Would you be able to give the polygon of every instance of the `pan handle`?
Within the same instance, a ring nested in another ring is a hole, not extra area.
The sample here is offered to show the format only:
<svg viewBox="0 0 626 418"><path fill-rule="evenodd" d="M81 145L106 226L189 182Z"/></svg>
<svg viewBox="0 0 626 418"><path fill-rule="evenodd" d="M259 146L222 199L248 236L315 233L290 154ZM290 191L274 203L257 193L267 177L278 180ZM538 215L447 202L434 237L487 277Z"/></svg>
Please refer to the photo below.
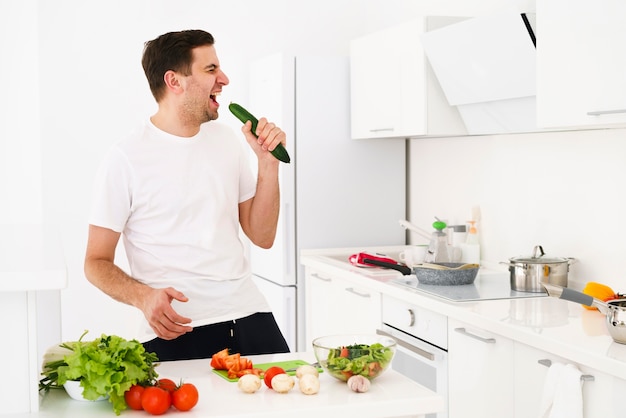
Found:
<svg viewBox="0 0 626 418"><path fill-rule="evenodd" d="M541 283L544 287L550 296L585 305L598 308L601 312L606 314L609 306L604 302L589 295L569 288L542 282Z"/></svg>
<svg viewBox="0 0 626 418"><path fill-rule="evenodd" d="M398 264L381 261L367 258L365 258L361 261L364 263L392 269L396 270L400 272L404 275L408 275L412 274L412 269L406 266Z"/></svg>

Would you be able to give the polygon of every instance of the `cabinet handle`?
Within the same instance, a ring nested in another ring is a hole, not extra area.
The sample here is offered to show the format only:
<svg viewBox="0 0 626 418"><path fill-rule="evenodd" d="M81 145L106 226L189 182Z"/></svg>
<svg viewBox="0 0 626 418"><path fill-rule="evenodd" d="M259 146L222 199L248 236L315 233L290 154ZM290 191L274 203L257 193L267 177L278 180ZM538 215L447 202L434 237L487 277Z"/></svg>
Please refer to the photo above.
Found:
<svg viewBox="0 0 626 418"><path fill-rule="evenodd" d="M550 359L542 359L538 360L538 363L544 366L549 367L551 366L552 362ZM583 381L594 381L595 379L593 375L592 375L584 374L586 375L581 375L580 380Z"/></svg>
<svg viewBox="0 0 626 418"><path fill-rule="evenodd" d="M593 111L587 112L587 115L592 116L596 116L610 114L617 114L626 113L626 109L616 109L614 110L607 110Z"/></svg>
<svg viewBox="0 0 626 418"><path fill-rule="evenodd" d="M350 287L345 289L346 291L354 294L358 296L366 298L370 298L372 296L368 293L362 293L355 290L354 288Z"/></svg>
<svg viewBox="0 0 626 418"><path fill-rule="evenodd" d="M322 281L329 282L333 281L332 280L331 278L327 278L323 277L316 273L312 273L311 276L318 279Z"/></svg>
<svg viewBox="0 0 626 418"><path fill-rule="evenodd" d="M455 331L467 336L478 340L488 344L495 344L497 339L493 338L484 338L469 332L464 328L455 328Z"/></svg>
<svg viewBox="0 0 626 418"><path fill-rule="evenodd" d="M382 128L370 129L370 132L374 132L373 133L377 132L390 131L394 131L394 128L392 127L388 128Z"/></svg>

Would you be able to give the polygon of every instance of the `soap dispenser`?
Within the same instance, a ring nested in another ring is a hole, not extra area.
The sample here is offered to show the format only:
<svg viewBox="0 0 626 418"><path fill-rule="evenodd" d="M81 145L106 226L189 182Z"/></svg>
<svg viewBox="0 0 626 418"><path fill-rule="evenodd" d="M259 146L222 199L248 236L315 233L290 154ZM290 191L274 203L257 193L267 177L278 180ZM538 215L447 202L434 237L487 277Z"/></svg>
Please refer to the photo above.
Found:
<svg viewBox="0 0 626 418"><path fill-rule="evenodd" d="M480 247L479 242L478 231L476 225L476 221L473 220L468 222L470 225L468 234L465 243L461 245L461 263L467 263L480 264Z"/></svg>
<svg viewBox="0 0 626 418"><path fill-rule="evenodd" d="M432 224L435 230L432 234L427 253L425 257L425 262L434 263L432 262L441 263L446 263L451 261L448 252L448 240L447 235L444 231L446 227L446 223L438 220Z"/></svg>

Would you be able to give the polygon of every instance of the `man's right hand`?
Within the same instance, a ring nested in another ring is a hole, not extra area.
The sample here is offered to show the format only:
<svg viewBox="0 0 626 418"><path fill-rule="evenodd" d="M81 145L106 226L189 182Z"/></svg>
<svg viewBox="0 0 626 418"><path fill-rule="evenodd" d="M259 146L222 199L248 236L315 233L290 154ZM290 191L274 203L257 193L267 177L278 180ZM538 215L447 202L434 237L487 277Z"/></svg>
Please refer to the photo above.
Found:
<svg viewBox="0 0 626 418"><path fill-rule="evenodd" d="M188 298L182 293L171 287L161 289L152 289L147 294L142 303L141 309L149 324L158 337L167 340L172 340L194 329L187 324L191 323L191 319L181 316L172 308L171 303L174 299L181 302L187 302Z"/></svg>

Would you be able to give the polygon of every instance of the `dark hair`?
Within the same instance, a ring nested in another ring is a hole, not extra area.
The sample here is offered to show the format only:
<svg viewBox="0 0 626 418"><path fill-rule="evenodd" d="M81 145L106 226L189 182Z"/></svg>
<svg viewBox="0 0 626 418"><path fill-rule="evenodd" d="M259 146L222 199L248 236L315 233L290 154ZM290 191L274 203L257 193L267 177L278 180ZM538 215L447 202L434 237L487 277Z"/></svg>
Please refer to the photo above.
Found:
<svg viewBox="0 0 626 418"><path fill-rule="evenodd" d="M214 37L209 33L202 30L184 30L182 31L166 33L154 39L145 43L142 60L142 65L149 84L150 89L157 102L163 97L165 90L164 75L167 71L171 70L183 73L185 75L191 75L192 51L196 47L214 44Z"/></svg>

